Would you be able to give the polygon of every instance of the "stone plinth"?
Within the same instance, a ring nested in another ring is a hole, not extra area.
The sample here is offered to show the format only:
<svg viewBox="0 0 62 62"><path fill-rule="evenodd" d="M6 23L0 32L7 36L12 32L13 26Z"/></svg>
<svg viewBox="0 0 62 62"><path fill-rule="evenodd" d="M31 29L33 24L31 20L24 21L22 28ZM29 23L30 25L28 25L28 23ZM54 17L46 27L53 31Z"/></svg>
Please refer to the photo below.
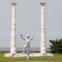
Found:
<svg viewBox="0 0 62 62"><path fill-rule="evenodd" d="M27 55L22 53L17 53L14 55L13 55L9 53L5 54L5 57L27 57ZM31 52L30 57L42 56L52 56L54 55L50 53L46 53L46 55L43 55L39 53L32 53Z"/></svg>

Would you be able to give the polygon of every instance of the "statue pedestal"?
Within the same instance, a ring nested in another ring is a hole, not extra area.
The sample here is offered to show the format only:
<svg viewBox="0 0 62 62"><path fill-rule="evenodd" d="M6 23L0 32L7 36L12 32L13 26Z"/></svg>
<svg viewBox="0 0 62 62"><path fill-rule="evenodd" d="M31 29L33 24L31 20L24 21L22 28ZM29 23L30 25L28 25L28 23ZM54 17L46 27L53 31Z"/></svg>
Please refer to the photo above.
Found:
<svg viewBox="0 0 62 62"><path fill-rule="evenodd" d="M16 55L10 55L12 54L8 53L3 56L5 57L27 57L27 54L19 53L14 54ZM33 57L40 56L52 56L54 55L50 53L46 53L45 55L38 53L32 53L28 56L32 57L35 56Z"/></svg>

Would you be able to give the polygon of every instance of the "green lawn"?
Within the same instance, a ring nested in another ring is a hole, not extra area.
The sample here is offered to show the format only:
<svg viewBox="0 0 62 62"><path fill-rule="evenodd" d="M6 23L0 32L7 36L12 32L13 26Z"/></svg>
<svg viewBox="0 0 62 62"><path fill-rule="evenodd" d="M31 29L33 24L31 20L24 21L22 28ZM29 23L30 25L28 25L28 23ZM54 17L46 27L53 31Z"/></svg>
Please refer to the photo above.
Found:
<svg viewBox="0 0 62 62"><path fill-rule="evenodd" d="M30 57L29 61L28 59L27 61L26 57L20 58L16 57L18 58L14 57L10 57L8 58L4 57L4 54L6 53L0 53L0 62L46 62L44 61L49 62L62 62L62 54L57 54L52 57L46 57L48 56L42 57Z"/></svg>

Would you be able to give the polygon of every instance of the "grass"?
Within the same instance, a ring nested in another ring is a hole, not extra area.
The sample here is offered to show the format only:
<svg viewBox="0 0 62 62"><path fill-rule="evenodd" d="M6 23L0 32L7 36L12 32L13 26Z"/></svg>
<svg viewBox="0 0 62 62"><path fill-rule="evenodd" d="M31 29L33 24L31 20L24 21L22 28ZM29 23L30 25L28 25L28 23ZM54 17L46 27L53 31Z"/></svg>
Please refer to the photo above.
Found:
<svg viewBox="0 0 62 62"><path fill-rule="evenodd" d="M21 58L19 57L20 58L16 57L7 57L9 58L4 57L4 54L6 53L0 53L0 62L46 62L44 61L49 62L62 62L62 54L55 54L55 55L51 57L47 56L41 57L30 57L29 61L28 59L27 61L26 57Z"/></svg>

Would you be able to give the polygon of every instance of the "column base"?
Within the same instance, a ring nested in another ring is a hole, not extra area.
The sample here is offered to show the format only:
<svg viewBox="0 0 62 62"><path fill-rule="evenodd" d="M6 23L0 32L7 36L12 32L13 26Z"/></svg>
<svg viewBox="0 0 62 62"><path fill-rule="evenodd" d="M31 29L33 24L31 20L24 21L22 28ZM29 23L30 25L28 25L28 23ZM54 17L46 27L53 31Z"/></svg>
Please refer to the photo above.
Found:
<svg viewBox="0 0 62 62"><path fill-rule="evenodd" d="M16 54L7 53L3 56L6 57L14 57Z"/></svg>
<svg viewBox="0 0 62 62"><path fill-rule="evenodd" d="M41 56L55 56L51 53L40 53Z"/></svg>

